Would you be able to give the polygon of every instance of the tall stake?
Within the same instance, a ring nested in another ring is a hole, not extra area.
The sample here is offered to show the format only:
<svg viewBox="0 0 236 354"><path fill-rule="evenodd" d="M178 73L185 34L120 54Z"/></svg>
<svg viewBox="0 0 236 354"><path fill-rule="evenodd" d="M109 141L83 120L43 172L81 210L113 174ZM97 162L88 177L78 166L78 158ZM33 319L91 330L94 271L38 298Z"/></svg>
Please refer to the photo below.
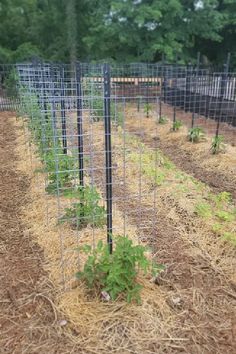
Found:
<svg viewBox="0 0 236 354"><path fill-rule="evenodd" d="M162 55L161 68L161 72L160 89L159 106L159 121L161 120L162 114L162 101L163 85L163 77L164 71L165 57L163 53Z"/></svg>
<svg viewBox="0 0 236 354"><path fill-rule="evenodd" d="M192 112L192 121L191 126L193 129L194 125L195 116L196 104L196 98L197 82L199 72L200 60L200 52L198 52L197 57L197 64L195 74L195 83L193 88L194 90L194 96Z"/></svg>
<svg viewBox="0 0 236 354"><path fill-rule="evenodd" d="M110 103L111 98L110 95L110 68L108 64L104 64L103 68L104 82L104 112L105 134L105 147L106 169L106 193L107 215L107 241L110 254L112 253L113 244L112 239L112 162L111 139L111 126Z"/></svg>
<svg viewBox="0 0 236 354"><path fill-rule="evenodd" d="M228 53L227 60L225 64L224 65L224 70L223 74L221 78L220 95L220 111L217 118L217 123L216 132L215 136L218 137L219 135L220 122L221 120L223 105L225 89L227 85L227 81L229 68L230 62L231 53Z"/></svg>
<svg viewBox="0 0 236 354"><path fill-rule="evenodd" d="M81 67L80 63L76 63L76 86L77 106L77 126L78 146L78 150L79 170L79 177L80 185L83 189L84 183L84 175L83 154L83 135L82 114L82 98L81 77Z"/></svg>
<svg viewBox="0 0 236 354"><path fill-rule="evenodd" d="M65 106L65 87L64 72L64 68L62 64L60 67L60 89L61 93L60 95L61 101L60 99L61 107L61 123L62 133L62 137L63 153L66 154L67 154L67 132L66 125Z"/></svg>

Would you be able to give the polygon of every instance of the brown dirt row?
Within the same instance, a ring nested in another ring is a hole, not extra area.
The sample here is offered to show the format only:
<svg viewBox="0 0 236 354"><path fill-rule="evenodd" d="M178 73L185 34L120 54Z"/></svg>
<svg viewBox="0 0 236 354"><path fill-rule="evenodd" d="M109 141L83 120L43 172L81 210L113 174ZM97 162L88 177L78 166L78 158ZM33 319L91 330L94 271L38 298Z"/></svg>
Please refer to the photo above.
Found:
<svg viewBox="0 0 236 354"><path fill-rule="evenodd" d="M0 354L31 354L35 353L50 354L68 353L72 352L73 346L64 336L61 329L58 325L59 315L53 303L54 292L52 284L48 280L47 274L44 270L45 261L42 250L34 241L34 236L28 232L27 225L22 225L21 216L21 207L31 202L28 193L30 181L28 176L16 169L18 157L15 152L16 134L14 122L14 114L2 112L0 116L0 219L0 266L1 270L0 293Z"/></svg>

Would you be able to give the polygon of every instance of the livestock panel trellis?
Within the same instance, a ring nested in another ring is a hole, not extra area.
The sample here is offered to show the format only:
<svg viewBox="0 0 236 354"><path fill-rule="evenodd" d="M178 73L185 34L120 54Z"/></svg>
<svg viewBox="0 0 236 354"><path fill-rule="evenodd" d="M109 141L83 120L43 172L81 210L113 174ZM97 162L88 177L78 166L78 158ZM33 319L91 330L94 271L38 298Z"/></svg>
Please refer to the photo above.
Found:
<svg viewBox="0 0 236 354"><path fill-rule="evenodd" d="M46 193L57 199L57 214L61 253L61 259L58 261L62 271L62 282L64 287L68 287L75 273L68 274L68 269L76 269L78 262L78 257L72 257L73 247L68 247L65 237L65 227L70 228L73 238L73 242L77 241L78 246L85 241L94 247L100 239L106 240L112 253L113 235L131 235L136 242L151 240L156 233L156 188L158 184L158 165L161 161L157 148L153 147L148 149L140 142L139 138L144 133L142 128L144 116L142 111L136 117L138 125L131 133L126 126L127 118L127 106L133 96L128 97L117 95L118 86L111 80L112 70L109 65L92 65L85 71L84 66L78 63L74 66L45 64L18 64L17 69L20 80L20 91L22 107L29 118L29 128L37 146L37 151L46 174ZM142 96L142 100L146 101L146 96Z"/></svg>
<svg viewBox="0 0 236 354"><path fill-rule="evenodd" d="M160 167L164 166L168 169L171 163L158 149L158 125L167 113L174 125L180 116L189 127L206 124L213 127L212 133L217 135L227 126L234 135L235 115L235 73L229 73L227 68L221 73L212 73L208 68L165 64L146 64L118 65L78 63L70 64L43 63L39 61L26 64L17 64L14 69L18 78L17 93L20 98L20 113L27 115L30 134L34 141L46 180L45 193L56 201L56 215L58 227L60 254L57 265L61 270L61 281L64 288L70 287L75 272L81 257L73 249L85 243L95 247L99 240L106 240L111 254L116 235L126 235L138 242L150 243L158 236L157 219L157 187L166 179ZM152 135L152 142L146 141L143 127L153 118L157 124Z"/></svg>

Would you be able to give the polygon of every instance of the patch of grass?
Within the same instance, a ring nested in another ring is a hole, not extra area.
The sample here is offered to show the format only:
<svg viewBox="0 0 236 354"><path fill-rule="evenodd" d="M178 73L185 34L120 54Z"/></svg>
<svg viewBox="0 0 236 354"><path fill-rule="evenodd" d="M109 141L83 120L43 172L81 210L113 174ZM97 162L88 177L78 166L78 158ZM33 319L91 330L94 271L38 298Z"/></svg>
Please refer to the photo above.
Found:
<svg viewBox="0 0 236 354"><path fill-rule="evenodd" d="M227 241L228 242L234 246L236 246L236 233L229 232L225 232L221 238L223 241Z"/></svg>
<svg viewBox="0 0 236 354"><path fill-rule="evenodd" d="M212 215L212 209L210 204L201 202L201 203L196 204L195 208L195 212L196 212L198 216L206 218L210 218Z"/></svg>
<svg viewBox="0 0 236 354"><path fill-rule="evenodd" d="M227 211L221 210L216 212L216 216L222 221L227 222L231 222L235 220L235 215L232 213Z"/></svg>

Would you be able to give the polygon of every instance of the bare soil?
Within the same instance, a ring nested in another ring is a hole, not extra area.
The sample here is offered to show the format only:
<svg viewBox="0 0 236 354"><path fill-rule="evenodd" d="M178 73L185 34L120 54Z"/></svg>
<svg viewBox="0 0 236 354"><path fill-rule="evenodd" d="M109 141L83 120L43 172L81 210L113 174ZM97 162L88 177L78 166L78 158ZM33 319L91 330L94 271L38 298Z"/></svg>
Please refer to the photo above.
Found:
<svg viewBox="0 0 236 354"><path fill-rule="evenodd" d="M16 141L15 127L13 123L15 114L2 112L0 116L0 222L0 266L1 270L0 293L0 353L9 354L30 354L37 353L46 354L67 353L72 352L73 346L64 336L58 325L59 316L53 302L54 291L43 268L44 262L43 252L35 242L27 229L27 225L23 225L21 219L21 207L30 201L27 191L30 183L29 178L16 169L16 162L18 158L14 150Z"/></svg>

